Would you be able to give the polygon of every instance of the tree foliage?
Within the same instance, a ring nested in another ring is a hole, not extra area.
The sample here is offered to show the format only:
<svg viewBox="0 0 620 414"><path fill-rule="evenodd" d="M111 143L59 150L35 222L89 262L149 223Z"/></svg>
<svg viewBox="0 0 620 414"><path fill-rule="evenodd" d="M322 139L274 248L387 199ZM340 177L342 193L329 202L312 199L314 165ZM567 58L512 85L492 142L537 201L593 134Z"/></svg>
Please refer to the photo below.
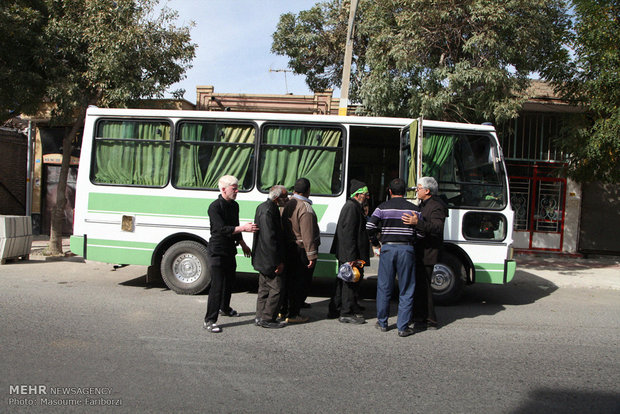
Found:
<svg viewBox="0 0 620 414"><path fill-rule="evenodd" d="M46 101L53 104L52 124L73 125L63 141L63 154L71 154L71 143L81 127L88 106L126 106L141 98L163 96L166 88L182 79L195 54L195 44L191 43L189 28L176 26L177 13L165 7L157 11L158 0L19 0L12 5L1 4L0 13L3 22L9 22L11 27L2 26L2 33L14 34L11 41L15 47L22 46L19 58L11 58L9 65L12 71L10 80L16 87L0 100L1 110L21 110L35 107ZM62 252L60 233L65 201L65 189L70 157L63 157L57 193L57 204L52 214L49 251L53 254ZM20 77L15 73L35 62L33 73ZM33 88L27 77L40 82ZM21 21L26 29L16 27ZM20 87L29 92L20 94Z"/></svg>
<svg viewBox="0 0 620 414"><path fill-rule="evenodd" d="M44 52L44 43L43 30L46 26L47 16L44 0L16 0L3 2L0 8L0 69L0 116L0 123L23 112L32 112L36 110L41 98L45 93L46 79L45 69L48 57Z"/></svg>
<svg viewBox="0 0 620 414"><path fill-rule="evenodd" d="M47 97L57 105L55 116L63 120L75 116L76 110L84 109L90 104L101 106L123 106L144 97L162 96L168 86L182 79L195 54L195 45L190 42L189 27L175 27L176 12L164 8L157 17L152 17L158 0L62 0L49 0L49 21L46 31L49 51L54 57L56 64L50 68L50 74L54 81L47 91Z"/></svg>
<svg viewBox="0 0 620 414"><path fill-rule="evenodd" d="M524 100L530 76L544 67L549 57L562 55L561 40L569 24L563 0L509 0L500 2L484 0L388 0L384 1L360 0L356 21L351 100L363 104L364 110L371 114L416 117L420 115L432 118L465 122L493 121L498 123L516 116ZM313 89L339 86L345 39L348 2L334 0L318 4L308 11L282 15L273 39L272 51L289 57L289 66L297 73L306 75L308 85Z"/></svg>
<svg viewBox="0 0 620 414"><path fill-rule="evenodd" d="M566 44L571 52L567 60L551 60L549 66L544 72L545 77L553 82L556 88L565 99L584 108L586 121L572 129L572 134L562 144L571 155L568 170L570 176L579 181L589 181L620 182L620 3L616 0L573 0L574 22L574 29L566 39Z"/></svg>

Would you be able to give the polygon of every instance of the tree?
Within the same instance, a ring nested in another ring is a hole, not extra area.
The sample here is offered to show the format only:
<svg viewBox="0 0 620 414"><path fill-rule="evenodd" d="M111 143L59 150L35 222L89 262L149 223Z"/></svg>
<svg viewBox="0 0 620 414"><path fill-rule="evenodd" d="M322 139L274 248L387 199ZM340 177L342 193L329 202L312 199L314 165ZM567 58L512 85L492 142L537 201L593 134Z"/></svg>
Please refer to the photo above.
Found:
<svg viewBox="0 0 620 414"><path fill-rule="evenodd" d="M63 158L57 192L57 204L52 213L49 248L49 254L62 254L61 232L64 208L66 201L65 192L72 142L83 124L87 107L91 105L104 106L124 106L145 97L162 96L167 87L182 79L195 54L195 45L191 43L189 27L176 27L174 22L178 16L175 12L165 7L155 16L157 0L44 0L46 8L42 20L46 23L41 34L42 51L48 64L45 68L46 92L39 97L37 104L44 99L53 103L52 123L72 126L63 140Z"/></svg>
<svg viewBox="0 0 620 414"><path fill-rule="evenodd" d="M584 108L586 118L579 124L572 126L568 139L560 143L570 154L568 169L569 176L581 182L596 181L616 183L620 182L620 87L620 3L616 0L573 0L574 22L574 29L567 38L565 43L571 53L567 53L568 59L553 59L542 74L555 85L556 89L565 99Z"/></svg>
<svg viewBox="0 0 620 414"><path fill-rule="evenodd" d="M44 95L46 83L45 67L48 62L44 51L43 30L47 22L46 9L43 0L17 0L10 2L3 2L0 10L0 73L0 123L23 112L34 112L38 107L40 97Z"/></svg>
<svg viewBox="0 0 620 414"><path fill-rule="evenodd" d="M492 121L498 123L516 116L523 103L531 74L544 68L549 56L556 56L562 53L560 42L569 25L564 0L510 0L499 2L484 0L459 1L453 0L398 0L386 1L360 0L356 20L356 41L352 80L351 100L360 103L368 114L416 117L420 115L433 118L466 122ZM282 15L273 39L272 51L289 57L289 65L296 73L306 75L310 88L339 86L348 7L347 1L333 0L318 4L308 11Z"/></svg>

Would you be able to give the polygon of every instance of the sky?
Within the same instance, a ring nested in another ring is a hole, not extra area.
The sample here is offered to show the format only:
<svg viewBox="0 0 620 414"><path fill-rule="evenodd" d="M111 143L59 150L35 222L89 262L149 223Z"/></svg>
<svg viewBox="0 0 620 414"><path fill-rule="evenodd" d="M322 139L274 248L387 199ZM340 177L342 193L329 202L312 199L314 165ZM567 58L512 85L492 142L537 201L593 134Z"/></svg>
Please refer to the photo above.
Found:
<svg viewBox="0 0 620 414"><path fill-rule="evenodd" d="M275 30L281 14L309 9L319 0L171 0L160 2L179 13L177 24L188 25L191 20L196 24L191 30L192 42L197 44L196 56L193 61L193 67L186 72L187 78L167 89L172 91L182 88L186 90L184 98L192 103L196 103L196 86L214 85L215 93L282 94L313 94L306 85L304 76L281 72L270 72L270 70L290 69L287 66L288 58L271 53L272 35Z"/></svg>

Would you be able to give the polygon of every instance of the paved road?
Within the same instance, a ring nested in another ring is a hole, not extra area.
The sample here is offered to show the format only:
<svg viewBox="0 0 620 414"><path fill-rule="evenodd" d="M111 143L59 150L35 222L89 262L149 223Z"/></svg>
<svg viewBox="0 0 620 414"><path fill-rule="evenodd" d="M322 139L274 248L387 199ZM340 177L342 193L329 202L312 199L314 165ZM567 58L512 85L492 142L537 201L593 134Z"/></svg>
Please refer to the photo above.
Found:
<svg viewBox="0 0 620 414"><path fill-rule="evenodd" d="M318 282L312 292L311 323L276 330L259 329L252 324L256 296L254 277L241 277L232 301L241 318L222 318L224 333L211 335L200 327L208 296L179 296L157 283L145 284L145 268L132 266L112 271L110 265L81 261L74 260L13 262L0 267L0 372L0 412L93 412L91 404L108 404L100 412L250 412L254 413L379 412L519 413L540 412L620 412L620 291L612 288L561 286L553 282L560 274L545 278L541 263L520 267L513 283L505 286L470 286L459 305L437 309L443 325L439 330L399 339L394 329L384 334L374 329L374 317L363 326L350 326L324 319L331 284ZM20 385L42 385L46 394L17 394ZM374 314L374 300L364 299L369 317ZM373 282L368 280L365 287L366 298L372 296ZM599 271L613 274L613 262ZM62 391L80 394L59 395Z"/></svg>

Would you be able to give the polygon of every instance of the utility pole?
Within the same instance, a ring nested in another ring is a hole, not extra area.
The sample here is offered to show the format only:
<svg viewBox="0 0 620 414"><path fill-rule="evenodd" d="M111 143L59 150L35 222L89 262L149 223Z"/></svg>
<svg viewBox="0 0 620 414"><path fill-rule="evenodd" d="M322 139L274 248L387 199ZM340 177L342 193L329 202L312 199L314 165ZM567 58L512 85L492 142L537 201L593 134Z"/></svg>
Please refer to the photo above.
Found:
<svg viewBox="0 0 620 414"><path fill-rule="evenodd" d="M287 96L289 92L288 91L287 78L286 73L289 72L293 72L292 70L282 69L269 69L269 72L283 72L284 74L285 84L286 92Z"/></svg>
<svg viewBox="0 0 620 414"><path fill-rule="evenodd" d="M358 2L358 0L351 0L349 15L347 35L345 48L345 52L341 85L341 93L338 112L339 115L347 115L348 101L351 67L353 44L354 24L354 20Z"/></svg>

